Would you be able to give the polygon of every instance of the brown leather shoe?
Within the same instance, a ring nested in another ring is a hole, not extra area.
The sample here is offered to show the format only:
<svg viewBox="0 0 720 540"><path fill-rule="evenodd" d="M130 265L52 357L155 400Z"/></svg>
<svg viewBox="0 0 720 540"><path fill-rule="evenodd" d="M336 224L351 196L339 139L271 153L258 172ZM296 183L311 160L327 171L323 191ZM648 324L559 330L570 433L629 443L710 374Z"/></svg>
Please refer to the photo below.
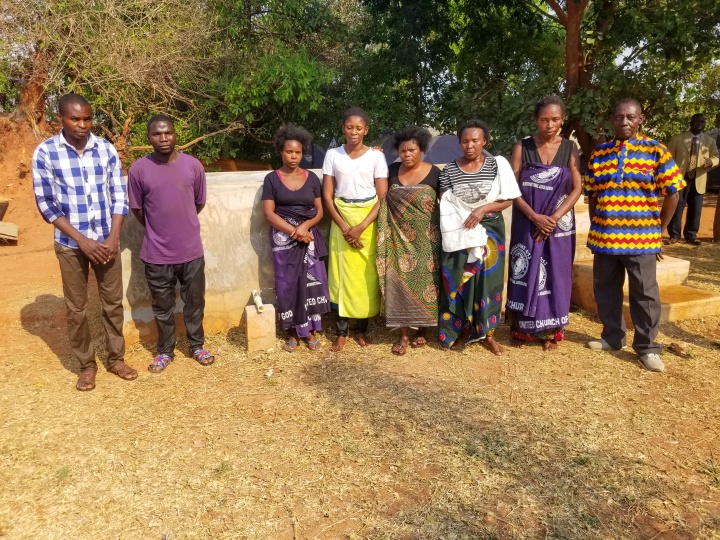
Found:
<svg viewBox="0 0 720 540"><path fill-rule="evenodd" d="M696 238L692 239L685 240L687 241L685 242L691 245L698 246L702 244L702 242Z"/></svg>
<svg viewBox="0 0 720 540"><path fill-rule="evenodd" d="M124 380L135 380L138 376L138 372L134 369L127 365L123 360L119 360L108 369L109 372L114 374Z"/></svg>
<svg viewBox="0 0 720 540"><path fill-rule="evenodd" d="M79 372L78 376L78 380L76 385L76 389L80 391L92 391L95 387L96 369L84 369Z"/></svg>

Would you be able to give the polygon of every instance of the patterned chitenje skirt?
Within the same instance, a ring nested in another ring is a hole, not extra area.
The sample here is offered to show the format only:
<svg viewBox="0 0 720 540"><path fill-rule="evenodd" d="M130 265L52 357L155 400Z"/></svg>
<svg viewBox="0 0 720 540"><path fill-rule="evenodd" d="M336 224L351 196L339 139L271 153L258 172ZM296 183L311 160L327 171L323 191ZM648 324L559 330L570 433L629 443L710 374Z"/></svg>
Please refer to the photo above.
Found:
<svg viewBox="0 0 720 540"><path fill-rule="evenodd" d="M448 348L454 344L460 334L467 328L469 343L480 340L492 335L496 327L500 324L504 281L505 251L505 224L501 213L488 214L481 222L487 233L487 243L484 259L468 263L469 251L463 250L449 253L441 252L442 282L442 289L439 301L439 321L438 325L439 339L441 346Z"/></svg>
<svg viewBox="0 0 720 540"><path fill-rule="evenodd" d="M438 318L439 259L441 239L438 222L438 209L436 191L428 185L402 186L392 185L381 205L378 217L377 266L383 300L383 309L387 327L419 327L436 326Z"/></svg>

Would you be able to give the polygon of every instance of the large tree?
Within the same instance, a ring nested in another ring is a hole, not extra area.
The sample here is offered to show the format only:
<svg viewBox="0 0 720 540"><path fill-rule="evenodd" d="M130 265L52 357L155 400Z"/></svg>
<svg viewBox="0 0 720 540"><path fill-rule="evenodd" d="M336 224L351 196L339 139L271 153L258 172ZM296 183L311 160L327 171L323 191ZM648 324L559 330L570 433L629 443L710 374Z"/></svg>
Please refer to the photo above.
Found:
<svg viewBox="0 0 720 540"><path fill-rule="evenodd" d="M604 120L612 101L621 97L633 96L644 102L650 115L656 116L656 123L662 123L660 116L666 116L676 109L685 89L699 73L708 69L720 54L720 3L715 0L522 0L525 6L547 22L562 28L564 32L564 55L565 73L563 89L570 106L571 121L566 128L574 130L584 152L588 152L607 126Z"/></svg>

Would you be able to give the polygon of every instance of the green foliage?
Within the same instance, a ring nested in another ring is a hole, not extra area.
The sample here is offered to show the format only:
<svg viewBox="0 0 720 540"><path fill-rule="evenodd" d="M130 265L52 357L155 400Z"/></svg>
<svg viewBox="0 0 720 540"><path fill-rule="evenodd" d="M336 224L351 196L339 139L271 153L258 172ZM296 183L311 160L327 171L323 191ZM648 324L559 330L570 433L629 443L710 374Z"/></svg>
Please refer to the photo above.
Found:
<svg viewBox="0 0 720 540"><path fill-rule="evenodd" d="M0 8L0 111L17 107L22 81L33 80L44 83L50 109L59 95L71 90L85 94L94 106L101 131L121 146L145 145L145 122L153 113L164 112L176 119L180 144L217 131L223 132L199 143L190 150L205 160L225 157L268 160L272 155L270 139L282 122L301 123L314 133L319 144L341 139L340 116L348 106L363 106L371 116L371 139L409 124L421 124L449 133L470 117L484 118L491 126L491 151L508 153L514 141L533 132L532 109L537 98L550 93L566 95L569 124L597 139L609 133L609 110L617 99L633 95L647 107L646 132L662 140L685 128L692 112L707 112L710 127L720 106L720 2L713 0L590 0L581 22L581 76L578 90L567 96L565 30L548 4L541 0L169 0L159 4L151 0L121 0L93 2L78 0L29 0L5 2Z"/></svg>
<svg viewBox="0 0 720 540"><path fill-rule="evenodd" d="M323 88L333 80L335 74L333 70L323 66L318 62L310 58L305 48L300 48L293 50L280 42L274 50L261 58L252 71L245 72L233 78L228 82L224 97L224 101L230 116L243 118L247 123L252 123L258 111L274 111L278 113L292 106L292 114L301 119L306 119L310 112L317 111L322 100Z"/></svg>

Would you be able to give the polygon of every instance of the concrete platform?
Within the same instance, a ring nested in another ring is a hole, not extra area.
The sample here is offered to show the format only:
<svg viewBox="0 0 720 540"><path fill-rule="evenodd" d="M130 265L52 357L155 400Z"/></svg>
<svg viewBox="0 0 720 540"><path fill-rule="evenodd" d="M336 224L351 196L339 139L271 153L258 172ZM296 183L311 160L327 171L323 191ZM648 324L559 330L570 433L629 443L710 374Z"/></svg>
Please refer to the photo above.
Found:
<svg viewBox="0 0 720 540"><path fill-rule="evenodd" d="M683 285L668 285L660 287L661 313L660 322L671 322L689 319L697 319L705 316L720 315L720 294ZM633 326L630 314L629 301L627 294L625 294L623 306L623 314L628 328ZM593 295L591 303L585 298L586 303L579 305L573 300L573 304L578 305L588 312L597 313L597 310Z"/></svg>
<svg viewBox="0 0 720 540"><path fill-rule="evenodd" d="M595 301L595 297L593 291L593 272L592 268L593 264L592 258L582 260L576 260L573 266L573 288L571 300L573 304L587 308L591 303L594 307ZM661 289L667 286L674 285L684 285L689 274L690 262L682 259L666 256L664 260L657 263L657 280ZM628 286L626 281L624 289L627 293Z"/></svg>

